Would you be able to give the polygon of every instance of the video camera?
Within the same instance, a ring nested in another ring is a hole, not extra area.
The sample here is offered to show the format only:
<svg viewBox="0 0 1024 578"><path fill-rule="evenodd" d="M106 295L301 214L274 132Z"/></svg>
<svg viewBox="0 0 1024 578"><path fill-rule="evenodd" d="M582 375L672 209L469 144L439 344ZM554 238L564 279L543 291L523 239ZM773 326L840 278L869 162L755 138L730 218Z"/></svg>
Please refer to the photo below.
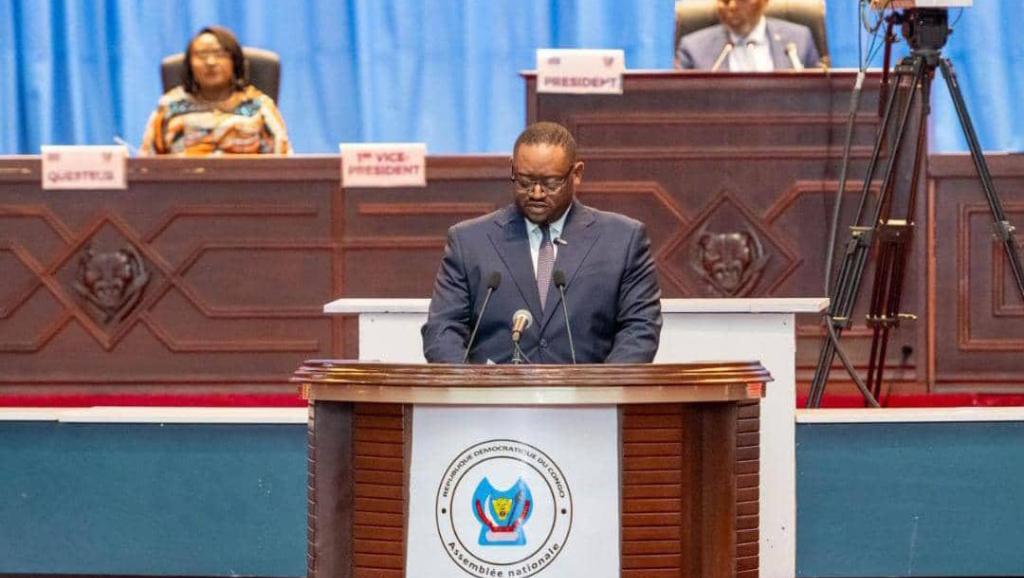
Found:
<svg viewBox="0 0 1024 578"><path fill-rule="evenodd" d="M878 11L903 9L902 13L894 12L885 18L892 23L902 25L903 34L912 50L931 51L939 51L946 43L950 34L948 15L948 9L969 7L973 5L973 0L871 0L871 8Z"/></svg>

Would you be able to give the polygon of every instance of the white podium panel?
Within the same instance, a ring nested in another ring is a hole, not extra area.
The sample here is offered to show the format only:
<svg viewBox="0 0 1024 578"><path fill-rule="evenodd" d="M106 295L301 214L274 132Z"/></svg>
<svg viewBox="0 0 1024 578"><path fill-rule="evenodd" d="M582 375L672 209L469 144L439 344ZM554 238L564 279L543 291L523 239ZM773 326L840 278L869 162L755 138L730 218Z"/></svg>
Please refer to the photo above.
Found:
<svg viewBox="0 0 1024 578"><path fill-rule="evenodd" d="M619 578L619 486L616 482L619 470L618 416L615 406L558 408L415 406L413 421L406 578L429 578L458 575L461 569L474 576L585 576L595 578Z"/></svg>
<svg viewBox="0 0 1024 578"><path fill-rule="evenodd" d="M676 312L666 314L656 363L714 360L722 361L759 360L773 378L761 403L760 422L760 576L795 576L796 513L795 508L795 321L793 313L698 313Z"/></svg>
<svg viewBox="0 0 1024 578"><path fill-rule="evenodd" d="M662 302L664 321L659 350L654 363L670 363L704 361L760 361L773 377L761 406L760 429L760 576L795 576L796 535L795 494L795 313L819 313L827 307L827 298L810 299L669 299ZM409 363L424 362L419 328L425 322L429 299L341 299L325 305L325 314L359 314L359 359Z"/></svg>

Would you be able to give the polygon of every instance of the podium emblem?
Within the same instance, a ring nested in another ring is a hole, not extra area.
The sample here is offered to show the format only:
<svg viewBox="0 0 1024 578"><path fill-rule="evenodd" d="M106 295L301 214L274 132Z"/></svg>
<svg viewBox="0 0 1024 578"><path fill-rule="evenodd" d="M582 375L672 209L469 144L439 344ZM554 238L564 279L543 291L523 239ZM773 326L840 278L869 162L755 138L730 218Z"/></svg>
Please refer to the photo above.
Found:
<svg viewBox="0 0 1024 578"><path fill-rule="evenodd" d="M484 477L478 485L473 497L473 512L477 520L482 525L478 543L483 546L518 546L525 545L527 541L523 526L531 518L533 498L529 487L520 477L509 490L502 492L493 487L488 478Z"/></svg>
<svg viewBox="0 0 1024 578"><path fill-rule="evenodd" d="M560 575L556 559L566 546L571 533L574 510L570 482L554 459L538 447L514 439L493 439L477 443L458 452L440 476L435 505L435 519L440 543L456 567L473 576L544 577Z"/></svg>

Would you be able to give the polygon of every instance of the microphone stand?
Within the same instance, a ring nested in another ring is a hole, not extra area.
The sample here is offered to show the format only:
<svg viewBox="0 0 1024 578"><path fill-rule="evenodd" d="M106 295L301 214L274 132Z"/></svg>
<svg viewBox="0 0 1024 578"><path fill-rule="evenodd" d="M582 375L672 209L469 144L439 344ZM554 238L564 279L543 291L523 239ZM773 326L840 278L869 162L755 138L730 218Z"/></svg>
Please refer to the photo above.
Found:
<svg viewBox="0 0 1024 578"><path fill-rule="evenodd" d="M717 72L724 62L726 58L729 54L734 48L734 44L731 42L727 42L723 47L723 48L714 62L710 70L712 72Z"/></svg>
<svg viewBox="0 0 1024 578"><path fill-rule="evenodd" d="M467 363L471 350L475 344L475 340L483 318L483 315L487 308L490 299L493 293L500 284L501 276L499 272L492 272L488 279L488 288L479 314L475 323L468 341L462 362L463 364Z"/></svg>
<svg viewBox="0 0 1024 578"><path fill-rule="evenodd" d="M523 363L523 357L521 349L517 341L513 341L513 354L511 362L514 365L519 365Z"/></svg>
<svg viewBox="0 0 1024 578"><path fill-rule="evenodd" d="M561 302L571 355L572 363L577 364L576 354L573 339L565 293L566 282L564 273L560 270L554 272L555 285L559 292L561 298Z"/></svg>
<svg viewBox="0 0 1024 578"><path fill-rule="evenodd" d="M511 362L514 365L519 365L524 363L529 364L533 364L530 360L522 350L517 340L513 342L513 354Z"/></svg>

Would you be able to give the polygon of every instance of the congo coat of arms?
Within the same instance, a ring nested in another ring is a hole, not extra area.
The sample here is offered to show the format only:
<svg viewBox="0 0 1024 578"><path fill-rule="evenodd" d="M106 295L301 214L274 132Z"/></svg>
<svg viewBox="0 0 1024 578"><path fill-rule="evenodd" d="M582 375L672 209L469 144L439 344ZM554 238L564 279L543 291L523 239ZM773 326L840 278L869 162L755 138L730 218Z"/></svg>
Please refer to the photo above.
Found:
<svg viewBox="0 0 1024 578"><path fill-rule="evenodd" d="M479 545L526 545L526 537L522 527L529 519L532 512L532 495L529 487L521 478L508 490L500 491L492 486L486 476L479 484L473 496L473 512L477 520L482 526L479 541Z"/></svg>

